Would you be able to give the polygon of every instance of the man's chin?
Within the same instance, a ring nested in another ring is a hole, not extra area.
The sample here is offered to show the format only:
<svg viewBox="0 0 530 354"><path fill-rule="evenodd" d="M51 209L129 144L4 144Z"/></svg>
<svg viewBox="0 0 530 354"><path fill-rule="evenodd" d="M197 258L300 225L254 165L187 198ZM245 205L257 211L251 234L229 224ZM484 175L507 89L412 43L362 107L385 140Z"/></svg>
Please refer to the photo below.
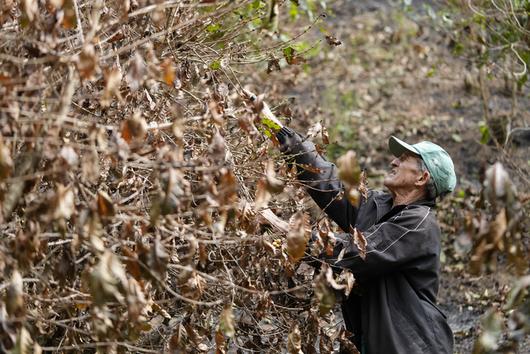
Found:
<svg viewBox="0 0 530 354"><path fill-rule="evenodd" d="M394 191L394 187L393 189L394 184L392 183L392 179L388 178L385 178L383 182L384 187L386 188L388 192L394 196L395 196Z"/></svg>

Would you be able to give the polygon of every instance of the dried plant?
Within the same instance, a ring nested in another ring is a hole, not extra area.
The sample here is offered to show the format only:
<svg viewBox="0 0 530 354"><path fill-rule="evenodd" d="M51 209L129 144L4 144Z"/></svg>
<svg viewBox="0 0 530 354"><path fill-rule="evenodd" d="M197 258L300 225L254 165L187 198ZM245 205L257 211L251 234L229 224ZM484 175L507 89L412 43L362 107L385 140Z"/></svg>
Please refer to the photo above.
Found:
<svg viewBox="0 0 530 354"><path fill-rule="evenodd" d="M333 306L336 290L351 289L351 273L335 281L331 272L317 279L313 298L313 270L299 263L308 239L308 216L291 197L300 191L289 166L280 160L271 140L261 133L257 105L246 101L238 70L248 63L263 63L272 70L279 68L280 59L293 66L303 62L302 54L274 38L272 16L285 3L275 3L272 10L262 1L149 1L24 0L2 2L0 8L0 278L0 348L20 353L47 351L158 352L225 351L229 349L267 351L316 352L317 341L321 351L346 338L333 327L333 316L319 314L319 308ZM293 214L291 231L286 234L286 222ZM330 234L329 225L323 225L321 233Z"/></svg>

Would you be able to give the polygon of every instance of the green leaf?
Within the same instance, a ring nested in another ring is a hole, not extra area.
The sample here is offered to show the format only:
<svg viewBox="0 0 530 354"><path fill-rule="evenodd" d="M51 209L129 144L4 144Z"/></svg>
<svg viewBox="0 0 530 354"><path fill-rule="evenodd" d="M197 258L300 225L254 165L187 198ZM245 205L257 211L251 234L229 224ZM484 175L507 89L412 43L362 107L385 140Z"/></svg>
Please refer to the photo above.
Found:
<svg viewBox="0 0 530 354"><path fill-rule="evenodd" d="M283 51L284 56L288 63L292 62L292 61L295 51L291 46L284 48Z"/></svg>
<svg viewBox="0 0 530 354"><path fill-rule="evenodd" d="M484 26L486 23L486 18L481 14L477 12L478 13L475 13L472 19L473 22L479 25Z"/></svg>
<svg viewBox="0 0 530 354"><path fill-rule="evenodd" d="M210 65L210 69L215 70L219 70L221 68L221 64L220 60L217 60L213 61Z"/></svg>
<svg viewBox="0 0 530 354"><path fill-rule="evenodd" d="M257 18L255 19L250 23L252 24L252 28L258 28L262 27L263 23L263 20L261 18Z"/></svg>
<svg viewBox="0 0 530 354"><path fill-rule="evenodd" d="M292 20L296 20L299 14L298 7L298 6L295 2L291 1L289 11L289 15Z"/></svg>
<svg viewBox="0 0 530 354"><path fill-rule="evenodd" d="M214 24L211 24L206 27L206 31L212 33L219 31L221 29L221 25L218 23Z"/></svg>
<svg viewBox="0 0 530 354"><path fill-rule="evenodd" d="M292 48L295 50L299 52L301 52L307 50L311 47L309 43L304 41L299 41L301 42L295 43L292 46Z"/></svg>
<svg viewBox="0 0 530 354"><path fill-rule="evenodd" d="M465 47L464 46L461 42L457 42L454 47L453 50L453 54L456 55L461 55L463 52Z"/></svg>
<svg viewBox="0 0 530 354"><path fill-rule="evenodd" d="M434 76L436 72L436 68L434 67L432 67L427 71L426 76L426 77L430 78Z"/></svg>
<svg viewBox="0 0 530 354"><path fill-rule="evenodd" d="M267 6L265 2L260 0L254 0L251 5L252 9L256 10L265 8Z"/></svg>
<svg viewBox="0 0 530 354"><path fill-rule="evenodd" d="M271 130L274 131L279 131L282 127L278 124L269 118L262 116L261 121L261 123Z"/></svg>
<svg viewBox="0 0 530 354"><path fill-rule="evenodd" d="M486 123L482 123L479 127L479 130L481 134L481 138L480 140L481 144L487 144L489 141L491 136L490 133L489 128Z"/></svg>

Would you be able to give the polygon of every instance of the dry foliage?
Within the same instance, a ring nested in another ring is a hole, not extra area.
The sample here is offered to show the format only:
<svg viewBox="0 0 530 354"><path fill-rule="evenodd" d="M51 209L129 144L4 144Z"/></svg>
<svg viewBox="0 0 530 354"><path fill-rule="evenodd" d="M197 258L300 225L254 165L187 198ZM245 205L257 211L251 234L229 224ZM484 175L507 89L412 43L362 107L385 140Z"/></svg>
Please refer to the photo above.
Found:
<svg viewBox="0 0 530 354"><path fill-rule="evenodd" d="M277 154L269 139L260 134L255 106L246 102L233 65L270 60L278 70L282 54L290 66L304 61L300 53L286 53L267 30L251 24L268 16L260 1L146 1L25 0L0 3L0 294L0 349L19 353L79 350L110 352L176 352L241 350L315 352L317 346L330 349L340 334L327 327L332 318L318 315L323 306L313 299L312 270L298 266L308 239L308 217L302 212L295 214L295 203L285 199L282 217L275 216L278 193L288 187L293 197L297 187L285 181L290 169L283 163L270 163ZM317 279L317 293L333 294L333 301L321 295L327 309L334 305L333 274ZM347 284L335 287L349 291L353 282L351 274L343 279ZM293 214L290 233L285 233L286 221ZM260 29L260 46L250 43Z"/></svg>
<svg viewBox="0 0 530 354"><path fill-rule="evenodd" d="M475 275L496 271L500 255L504 256L512 271L516 275L525 275L515 281L508 294L498 295L502 302L502 306L497 305L490 308L481 321L482 329L474 345L473 354L492 353L508 353L517 352L520 344L530 332L530 319L528 315L530 307L530 279L528 275L529 262L524 243L524 221L526 210L522 197L517 195L517 191L508 173L500 162L498 162L488 168L485 174L481 196L475 202L476 207L474 211L467 214L467 232L461 237L467 237L472 245L471 254L469 262L469 272Z"/></svg>

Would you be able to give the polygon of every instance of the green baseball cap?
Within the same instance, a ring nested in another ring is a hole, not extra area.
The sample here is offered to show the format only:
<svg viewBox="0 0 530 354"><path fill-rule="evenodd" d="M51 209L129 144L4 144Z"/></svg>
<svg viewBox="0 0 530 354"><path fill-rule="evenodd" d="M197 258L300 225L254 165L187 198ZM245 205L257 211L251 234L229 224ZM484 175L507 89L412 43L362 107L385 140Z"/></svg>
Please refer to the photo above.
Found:
<svg viewBox="0 0 530 354"><path fill-rule="evenodd" d="M389 149L394 156L398 157L407 152L411 152L417 155L419 155L424 162L434 182L436 188L437 196L448 193L453 191L456 185L456 176L452 160L448 153L442 148L440 146L429 141L424 141L411 145L393 136L391 136L389 140Z"/></svg>

